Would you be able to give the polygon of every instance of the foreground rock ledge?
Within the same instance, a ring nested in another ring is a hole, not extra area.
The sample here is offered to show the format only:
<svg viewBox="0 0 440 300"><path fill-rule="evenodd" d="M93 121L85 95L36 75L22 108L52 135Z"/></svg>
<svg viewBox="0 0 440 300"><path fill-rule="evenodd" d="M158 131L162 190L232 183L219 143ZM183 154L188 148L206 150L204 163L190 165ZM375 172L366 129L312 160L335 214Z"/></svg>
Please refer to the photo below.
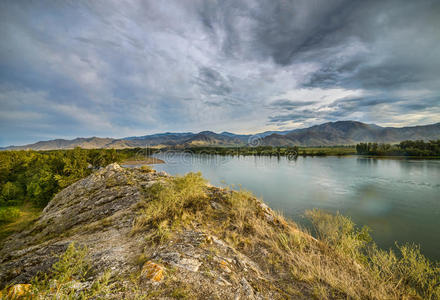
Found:
<svg viewBox="0 0 440 300"><path fill-rule="evenodd" d="M26 231L11 235L0 247L0 289L13 284L27 284L39 273L50 272L52 266L71 243L87 247L93 271L86 282L75 283L79 290L90 288L92 282L105 272L110 272L114 282L111 292L105 298L128 299L143 296L158 299L181 297L204 299L309 299L316 294L316 285L311 285L313 273L303 271L315 264L311 257L323 265L318 270L336 276L337 283L350 291L351 287L346 278L355 278L361 282L363 274L359 267L352 265L352 269L333 269L341 263L338 259L329 258L322 252L318 241L296 229L294 225L287 222L259 200L252 198L254 229L259 235L258 243L247 242L233 243L236 224L228 223L234 212L228 210L227 196L232 195L230 191L206 185L209 196L206 215L222 217L209 220L202 211L197 212L200 217L172 232L171 238L162 243L146 242L146 232L133 230L133 226L150 187L155 183L168 180L169 175L145 169L125 169L116 164L112 164L60 191L47 206L38 220ZM303 256L295 256L291 242L285 243L287 234L294 237ZM290 255L283 258L273 254L270 246L283 248L282 252ZM271 237L265 237L266 230L273 232ZM335 291L336 298L346 294ZM246 224L242 225L241 232L247 231ZM252 233L246 238L252 240ZM229 236L221 234L227 231Z"/></svg>
<svg viewBox="0 0 440 300"><path fill-rule="evenodd" d="M121 278L139 272L139 264L135 261L144 250L145 244L141 234L132 235L132 227L138 212L136 206L142 199L142 190L167 177L166 173L147 172L140 169L125 169L114 163L75 183L58 193L47 206L38 220L26 231L12 235L3 244L0 249L0 288L13 284L29 283L33 277L40 273L48 272L57 259L71 243L87 246L91 257L96 277L106 270L111 270ZM163 266L173 268L177 280L181 280L196 290L205 291L207 297L243 299L261 298L248 282L260 277L263 281L263 273L257 263L234 249L221 240L202 231L192 230L184 230L173 240L149 252L153 253L149 261L141 267L141 277L148 293L148 285L161 284L164 275ZM204 243L216 248L218 255L212 256L211 252L199 246ZM261 203L266 217L273 220L270 209ZM233 270L239 268L253 278L246 278ZM233 271L239 277L235 280L230 280ZM212 202L213 207L221 207L220 203ZM201 272L201 265L209 263ZM123 299L126 295L112 295ZM215 264L217 268L212 268L209 264Z"/></svg>

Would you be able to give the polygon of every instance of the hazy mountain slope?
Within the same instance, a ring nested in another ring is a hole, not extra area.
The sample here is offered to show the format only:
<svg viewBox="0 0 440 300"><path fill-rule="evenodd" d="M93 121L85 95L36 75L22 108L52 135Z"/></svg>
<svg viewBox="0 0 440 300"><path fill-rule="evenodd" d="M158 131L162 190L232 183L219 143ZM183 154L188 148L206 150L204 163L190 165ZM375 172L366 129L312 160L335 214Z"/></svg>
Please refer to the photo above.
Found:
<svg viewBox="0 0 440 300"><path fill-rule="evenodd" d="M242 145L246 144L247 140L248 140L248 136L243 136L227 134L219 134L209 131L204 131L199 133L185 141L184 146L201 146L214 145L227 146Z"/></svg>
<svg viewBox="0 0 440 300"><path fill-rule="evenodd" d="M251 144L278 146L295 145L301 146L350 145L362 142L397 143L404 140L427 140L440 139L440 123L430 125L398 128L388 127L381 127L376 125L353 121L339 121L321 124L306 128L287 131L269 131L253 135L241 135L228 132L216 133L209 131L205 131L198 133L167 133L117 139L92 137L93 138L77 138L73 140L56 139L23 146L13 146L2 148L11 150L30 149L38 150L71 149L75 147L90 148L127 148L153 146L231 146L247 145L251 140Z"/></svg>
<svg viewBox="0 0 440 300"><path fill-rule="evenodd" d="M383 128L381 132L381 136L384 140L389 141L412 140L421 140L419 139L427 140L440 139L440 123L430 125L422 126L407 127L399 128L390 128L392 127Z"/></svg>
<svg viewBox="0 0 440 300"><path fill-rule="evenodd" d="M152 139L157 138L174 137L174 138L178 137L187 138L192 136L195 135L194 133L190 132L178 133L167 132L163 133L159 133L150 135L141 136L137 136L129 137L124 138L124 140L133 140Z"/></svg>
<svg viewBox="0 0 440 300"><path fill-rule="evenodd" d="M151 146L161 145L172 146L184 143L189 138L195 134L186 135L174 134L167 135L156 135L140 137L134 137L126 139L99 138L95 137L91 138L79 138L72 140L67 140L61 139L46 141L42 141L32 144L21 146L15 146L5 147L6 150L27 150L25 149L42 150L71 149L77 147L92 149L93 148L114 148L118 149L123 148L127 148Z"/></svg>
<svg viewBox="0 0 440 300"><path fill-rule="evenodd" d="M273 134L264 138L262 142L265 145L279 146L286 145L318 146L323 145L342 145L355 144L361 142L370 142L393 143L399 142L403 140L420 140L440 139L440 123L430 125L398 128L388 127L384 128L373 124L368 124L352 121L340 121L327 123L293 131L285 135Z"/></svg>
<svg viewBox="0 0 440 300"><path fill-rule="evenodd" d="M42 141L32 144L21 146L15 146L5 147L5 149L12 150L24 150L28 149L39 150L48 150L67 149L71 149L77 147L85 148L89 149L98 148L106 148L106 146L115 140L111 138L104 138L92 137L90 138L77 138L72 140L58 139L47 141Z"/></svg>
<svg viewBox="0 0 440 300"><path fill-rule="evenodd" d="M132 145L139 146L144 146L151 145L149 146L164 145L170 145L170 146L184 143L188 139L196 135L196 134L190 132L184 133L171 133L167 132L169 133L164 133L135 137L124 138L120 140L129 141Z"/></svg>

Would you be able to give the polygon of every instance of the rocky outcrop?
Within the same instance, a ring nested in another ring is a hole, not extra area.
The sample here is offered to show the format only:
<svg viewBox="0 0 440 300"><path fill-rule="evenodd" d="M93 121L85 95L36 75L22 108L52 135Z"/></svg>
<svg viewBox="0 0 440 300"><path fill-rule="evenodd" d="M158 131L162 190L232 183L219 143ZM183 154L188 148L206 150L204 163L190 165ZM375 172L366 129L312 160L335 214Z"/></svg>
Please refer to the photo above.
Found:
<svg viewBox="0 0 440 300"><path fill-rule="evenodd" d="M30 229L24 232L10 236L4 243L0 251L0 282L2 287L10 283L18 283L27 282L39 272L46 272L56 260L57 254L63 253L72 242L88 247L94 262L94 266L97 270L116 269L120 272L125 272L131 268L129 263L134 255L140 251L137 241L129 236L135 214L132 207L142 198L139 189L159 179L162 176L154 173L130 172L113 163L105 168L74 184L57 194L44 210L41 216ZM136 176L136 184L132 180Z"/></svg>
<svg viewBox="0 0 440 300"><path fill-rule="evenodd" d="M164 173L157 173L148 169L125 169L116 164L112 164L75 183L58 193L46 207L38 220L26 231L12 235L3 244L0 249L0 288L13 284L28 284L35 275L50 272L52 266L71 243L87 247L94 271L88 280L92 281L107 271L121 279L121 284L130 285L128 279L134 276L139 279L136 283L143 294L148 294L152 287L161 288L161 285L183 284L198 292L193 294L200 298L243 299L259 299L263 296L251 286L258 281L270 281L270 276L264 272L259 264L198 224L176 230L172 239L163 244L145 243L145 233L133 233L133 225L139 212L139 204L145 197L149 187L169 177ZM206 186L213 198L210 202L214 211L224 209L225 205L219 199L228 191ZM275 218L270 208L260 203L262 216L272 223ZM131 298L125 294L121 295L115 292L111 297L120 298ZM91 284L78 284L78 289L85 288ZM265 296L271 296L272 291L268 291ZM139 256L145 256L144 260L139 261Z"/></svg>

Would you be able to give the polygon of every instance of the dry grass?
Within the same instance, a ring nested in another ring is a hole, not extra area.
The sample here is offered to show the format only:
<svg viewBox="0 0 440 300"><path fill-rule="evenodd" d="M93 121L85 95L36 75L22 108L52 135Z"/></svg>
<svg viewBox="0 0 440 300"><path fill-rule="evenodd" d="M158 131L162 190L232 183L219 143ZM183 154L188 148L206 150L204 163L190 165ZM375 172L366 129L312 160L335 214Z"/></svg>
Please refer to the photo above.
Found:
<svg viewBox="0 0 440 300"><path fill-rule="evenodd" d="M440 299L440 264L431 262L422 255L418 246L409 244L403 245L396 245L398 250L397 254L391 250L385 251L378 248L369 235L367 228L357 229L354 224L349 218L338 215L331 215L320 211L314 210L306 213L315 227L318 235L327 247L337 253L339 257L346 259L348 263L352 262L363 274L363 285L371 289L369 297L380 299L386 298L403 299L407 298L432 299Z"/></svg>
<svg viewBox="0 0 440 300"><path fill-rule="evenodd" d="M161 242L166 241L171 229L182 223L187 223L191 221L189 219L195 211L200 210L207 205L206 186L206 180L202 178L200 173L189 173L184 176L169 178L162 182L158 182L149 187L145 194L145 200L139 204L140 213L133 227L133 233L154 229L148 238Z"/></svg>
<svg viewBox="0 0 440 300"><path fill-rule="evenodd" d="M273 219L268 219L259 201L250 192L225 190L206 187L204 179L198 174L191 173L182 177L170 178L166 182L153 185L146 193L146 199L133 230L137 232L145 230L150 240L162 243L176 230L180 227L196 226L211 234L218 236L255 261L275 280L271 283L262 284L262 288L284 291L286 298L301 294L305 297L320 299L410 299L440 299L439 267L431 263L421 255L417 247L407 245L399 247L401 257L390 251L379 250L372 241L367 228L358 229L351 220L340 215L332 215L319 211L311 211L306 214L315 226L318 240L313 238L294 223L285 219L279 214L271 212ZM212 209L210 202L219 203L221 208Z"/></svg>

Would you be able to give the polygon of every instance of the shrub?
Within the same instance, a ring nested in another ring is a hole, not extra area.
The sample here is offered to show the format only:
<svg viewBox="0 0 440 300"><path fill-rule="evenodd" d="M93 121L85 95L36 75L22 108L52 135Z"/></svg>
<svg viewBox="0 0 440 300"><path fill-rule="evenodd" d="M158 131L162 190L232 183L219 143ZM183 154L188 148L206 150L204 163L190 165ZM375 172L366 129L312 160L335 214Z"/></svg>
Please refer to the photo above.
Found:
<svg viewBox="0 0 440 300"><path fill-rule="evenodd" d="M1 189L0 197L1 201L10 205L18 205L23 196L23 191L20 186L16 183L10 182L9 181L5 183Z"/></svg>
<svg viewBox="0 0 440 300"><path fill-rule="evenodd" d="M404 290L406 293L414 295L422 295L424 299L440 299L440 265L429 261L426 257L421 254L419 245L409 244L400 245L396 244L398 250L397 255L391 250L386 251L379 249L374 245L369 251L369 268L379 281L385 279L395 282L397 288Z"/></svg>
<svg viewBox="0 0 440 300"><path fill-rule="evenodd" d="M41 274L33 278L32 283L32 290L29 296L38 295L38 299L100 299L106 296L110 291L110 286L109 281L111 274L109 271L105 271L102 275L97 277L87 289L79 290L75 282L83 282L87 281L91 271L91 263L88 254L88 248L77 246L72 242L63 254L59 256L59 260L52 266L52 270L47 274Z"/></svg>
<svg viewBox="0 0 440 300"><path fill-rule="evenodd" d="M314 210L306 212L307 217L311 220L320 239L325 242L328 246L351 257L364 265L373 277L379 282L390 282L398 296L407 294L415 296L421 296L425 299L440 299L440 265L429 261L426 257L421 254L419 246L411 244L400 245L396 244L397 254L390 250L387 251L379 249L371 239L368 228L357 229L354 224L350 219L339 214L333 215L317 210Z"/></svg>
<svg viewBox="0 0 440 300"><path fill-rule="evenodd" d="M134 231L142 230L146 226L150 225L157 229L158 227L161 232L166 232L166 227L168 223L172 226L175 221L181 221L184 217L186 212L190 211L194 211L198 209L206 198L206 180L202 178L200 171L199 173L189 173L184 176L179 176L166 179L165 182L157 182L148 188L144 205L140 215L137 219L134 227Z"/></svg>
<svg viewBox="0 0 440 300"><path fill-rule="evenodd" d="M351 256L361 261L365 261L364 251L366 247L372 240L371 236L369 234L369 227L364 227L358 230L352 220L339 214L333 215L314 209L316 210L307 211L306 216L310 219L319 238L338 251Z"/></svg>
<svg viewBox="0 0 440 300"><path fill-rule="evenodd" d="M20 211L18 208L14 207L0 207L0 223L7 222L11 222L15 220L20 217Z"/></svg>

